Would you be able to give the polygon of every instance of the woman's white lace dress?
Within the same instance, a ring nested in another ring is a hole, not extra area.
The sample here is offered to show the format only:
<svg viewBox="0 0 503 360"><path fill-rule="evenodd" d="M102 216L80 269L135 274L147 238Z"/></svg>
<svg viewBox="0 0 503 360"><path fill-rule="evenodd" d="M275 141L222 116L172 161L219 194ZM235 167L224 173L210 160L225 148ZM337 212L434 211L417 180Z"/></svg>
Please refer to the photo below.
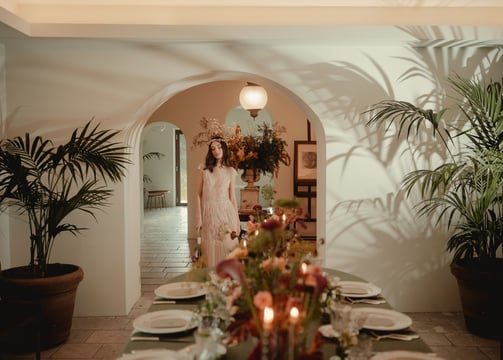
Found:
<svg viewBox="0 0 503 360"><path fill-rule="evenodd" d="M201 227L201 243L203 255L206 259L208 266L214 266L228 254L238 243L237 238L231 240L230 233L234 230L238 235L240 231L240 221L236 207L230 199L229 195L230 181L237 176L237 171L231 167L215 167L212 172L205 170L200 166L198 170L203 171L203 185L201 201L202 229Z"/></svg>

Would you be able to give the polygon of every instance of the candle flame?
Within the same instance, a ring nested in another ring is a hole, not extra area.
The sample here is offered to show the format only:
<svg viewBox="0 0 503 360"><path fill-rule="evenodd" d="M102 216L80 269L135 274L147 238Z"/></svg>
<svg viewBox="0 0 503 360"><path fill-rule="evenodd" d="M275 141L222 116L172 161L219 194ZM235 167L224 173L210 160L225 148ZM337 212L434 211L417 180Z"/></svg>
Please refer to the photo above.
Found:
<svg viewBox="0 0 503 360"><path fill-rule="evenodd" d="M267 307L267 305L264 309L264 323L267 324L271 324L274 318L274 311L271 307Z"/></svg>
<svg viewBox="0 0 503 360"><path fill-rule="evenodd" d="M297 307L292 307L290 311L290 317L293 322L294 322L298 319L299 315L299 311Z"/></svg>
<svg viewBox="0 0 503 360"><path fill-rule="evenodd" d="M307 270L307 265L305 262L301 264L301 268L302 274L306 274Z"/></svg>

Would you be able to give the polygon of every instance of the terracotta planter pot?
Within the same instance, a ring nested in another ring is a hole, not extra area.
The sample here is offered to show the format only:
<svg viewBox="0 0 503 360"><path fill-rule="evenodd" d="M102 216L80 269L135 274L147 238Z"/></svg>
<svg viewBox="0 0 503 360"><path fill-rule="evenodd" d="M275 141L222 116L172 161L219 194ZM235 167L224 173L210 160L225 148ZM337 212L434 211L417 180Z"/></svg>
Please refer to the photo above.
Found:
<svg viewBox="0 0 503 360"><path fill-rule="evenodd" d="M67 340L71 328L77 287L83 278L83 270L78 266L66 264L50 264L49 269L50 276L43 278L29 278L30 268L26 266L3 270L0 277L0 296L7 306L19 309L26 307L38 309L36 314L37 322L35 327L33 321L29 322L31 326L25 329L18 329L12 332L9 342L13 350L33 350L36 346L37 331L40 335L40 349L46 349L57 346ZM14 315L21 317L23 313ZM34 316L33 311L30 316ZM19 319L21 324L23 319Z"/></svg>
<svg viewBox="0 0 503 360"><path fill-rule="evenodd" d="M466 259L451 263L451 271L457 280L466 326L469 331L480 336L485 337L499 339L503 336L503 329L501 325L503 320L503 259L493 259L488 264L482 265L475 261L468 261Z"/></svg>

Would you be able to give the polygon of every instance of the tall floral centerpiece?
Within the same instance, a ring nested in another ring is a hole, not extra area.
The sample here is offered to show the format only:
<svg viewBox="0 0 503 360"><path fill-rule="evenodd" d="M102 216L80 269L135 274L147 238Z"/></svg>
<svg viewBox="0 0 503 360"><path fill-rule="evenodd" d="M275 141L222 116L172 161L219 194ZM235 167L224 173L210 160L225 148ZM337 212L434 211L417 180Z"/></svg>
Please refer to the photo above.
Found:
<svg viewBox="0 0 503 360"><path fill-rule="evenodd" d="M281 199L274 202L275 212L271 215L258 206L253 207L254 214L248 222L246 235L241 234L239 244L212 272L205 301L200 304L198 315L202 323L211 318L213 324L218 324L217 332L225 331L228 335L227 345L246 343L243 349L249 349L248 359L279 360L322 359L322 346L327 343L335 345L334 354L341 360L347 359L351 347L357 343L357 336L362 324L348 306L343 304L339 289L338 278L329 278L314 262L317 255L316 250L309 247L299 236L293 224L303 225L299 201ZM335 335L330 335L330 340L318 330L320 325L329 323ZM345 317L334 317L335 313L342 309Z"/></svg>
<svg viewBox="0 0 503 360"><path fill-rule="evenodd" d="M255 221L248 222L248 233L241 245L216 267L216 274L221 278L231 278L234 284L226 287L227 305L234 319L228 328L232 341L242 342L251 336L259 340L249 359L297 359L302 355L316 357L318 348L314 336L318 322L321 317L323 305L321 299L328 287L328 280L320 268L311 262L312 254L308 253L292 224L299 219L299 203L294 200L279 200L274 203L276 209L274 214L267 218L262 218L260 208L256 208Z"/></svg>

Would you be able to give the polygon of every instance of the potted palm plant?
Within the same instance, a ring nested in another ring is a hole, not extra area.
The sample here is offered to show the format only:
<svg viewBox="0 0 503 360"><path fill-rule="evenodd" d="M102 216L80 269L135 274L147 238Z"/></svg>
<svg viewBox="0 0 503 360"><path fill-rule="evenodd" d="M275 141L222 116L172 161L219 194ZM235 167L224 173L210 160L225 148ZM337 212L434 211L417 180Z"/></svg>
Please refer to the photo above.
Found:
<svg viewBox="0 0 503 360"><path fill-rule="evenodd" d="M422 199L417 205L418 214L425 216L437 217L437 225L447 226L451 234L447 241L446 250L452 254L451 271L457 280L466 325L469 331L486 337L499 337L502 333L501 329L503 294L503 261L502 250L503 228L503 107L502 82L485 82L464 79L456 75L448 79L449 83L460 98L458 103L459 111L456 116L448 118L446 108L437 112L420 108L408 102L388 100L372 105L368 111L371 117L367 125L388 127L393 123L396 127L398 136L405 131L408 139L421 130L431 132L434 139L438 139L441 147L445 148L447 156L444 162L434 169L421 169L410 172L404 177L402 185L407 197L417 188Z"/></svg>
<svg viewBox="0 0 503 360"><path fill-rule="evenodd" d="M106 188L107 181L118 182L124 175L126 166L129 162L127 148L111 140L120 132L117 130L100 130L89 122L81 128L74 130L69 140L64 145L54 146L50 140L45 140L40 136L32 137L29 133L12 139L4 139L0 141L0 204L3 209L10 208L28 219L30 235L30 264L3 270L0 276L0 297L3 302L11 302L36 303L40 311L40 348L50 348L66 340L69 335L73 314L76 289L83 276L83 271L78 265L68 264L50 263L50 257L56 238L61 234L67 232L75 235L84 229L75 224L69 223L68 216L77 211L81 211L94 217L94 211L105 205L112 192ZM12 338L10 343L15 346L18 341L26 349L29 336L22 339Z"/></svg>

